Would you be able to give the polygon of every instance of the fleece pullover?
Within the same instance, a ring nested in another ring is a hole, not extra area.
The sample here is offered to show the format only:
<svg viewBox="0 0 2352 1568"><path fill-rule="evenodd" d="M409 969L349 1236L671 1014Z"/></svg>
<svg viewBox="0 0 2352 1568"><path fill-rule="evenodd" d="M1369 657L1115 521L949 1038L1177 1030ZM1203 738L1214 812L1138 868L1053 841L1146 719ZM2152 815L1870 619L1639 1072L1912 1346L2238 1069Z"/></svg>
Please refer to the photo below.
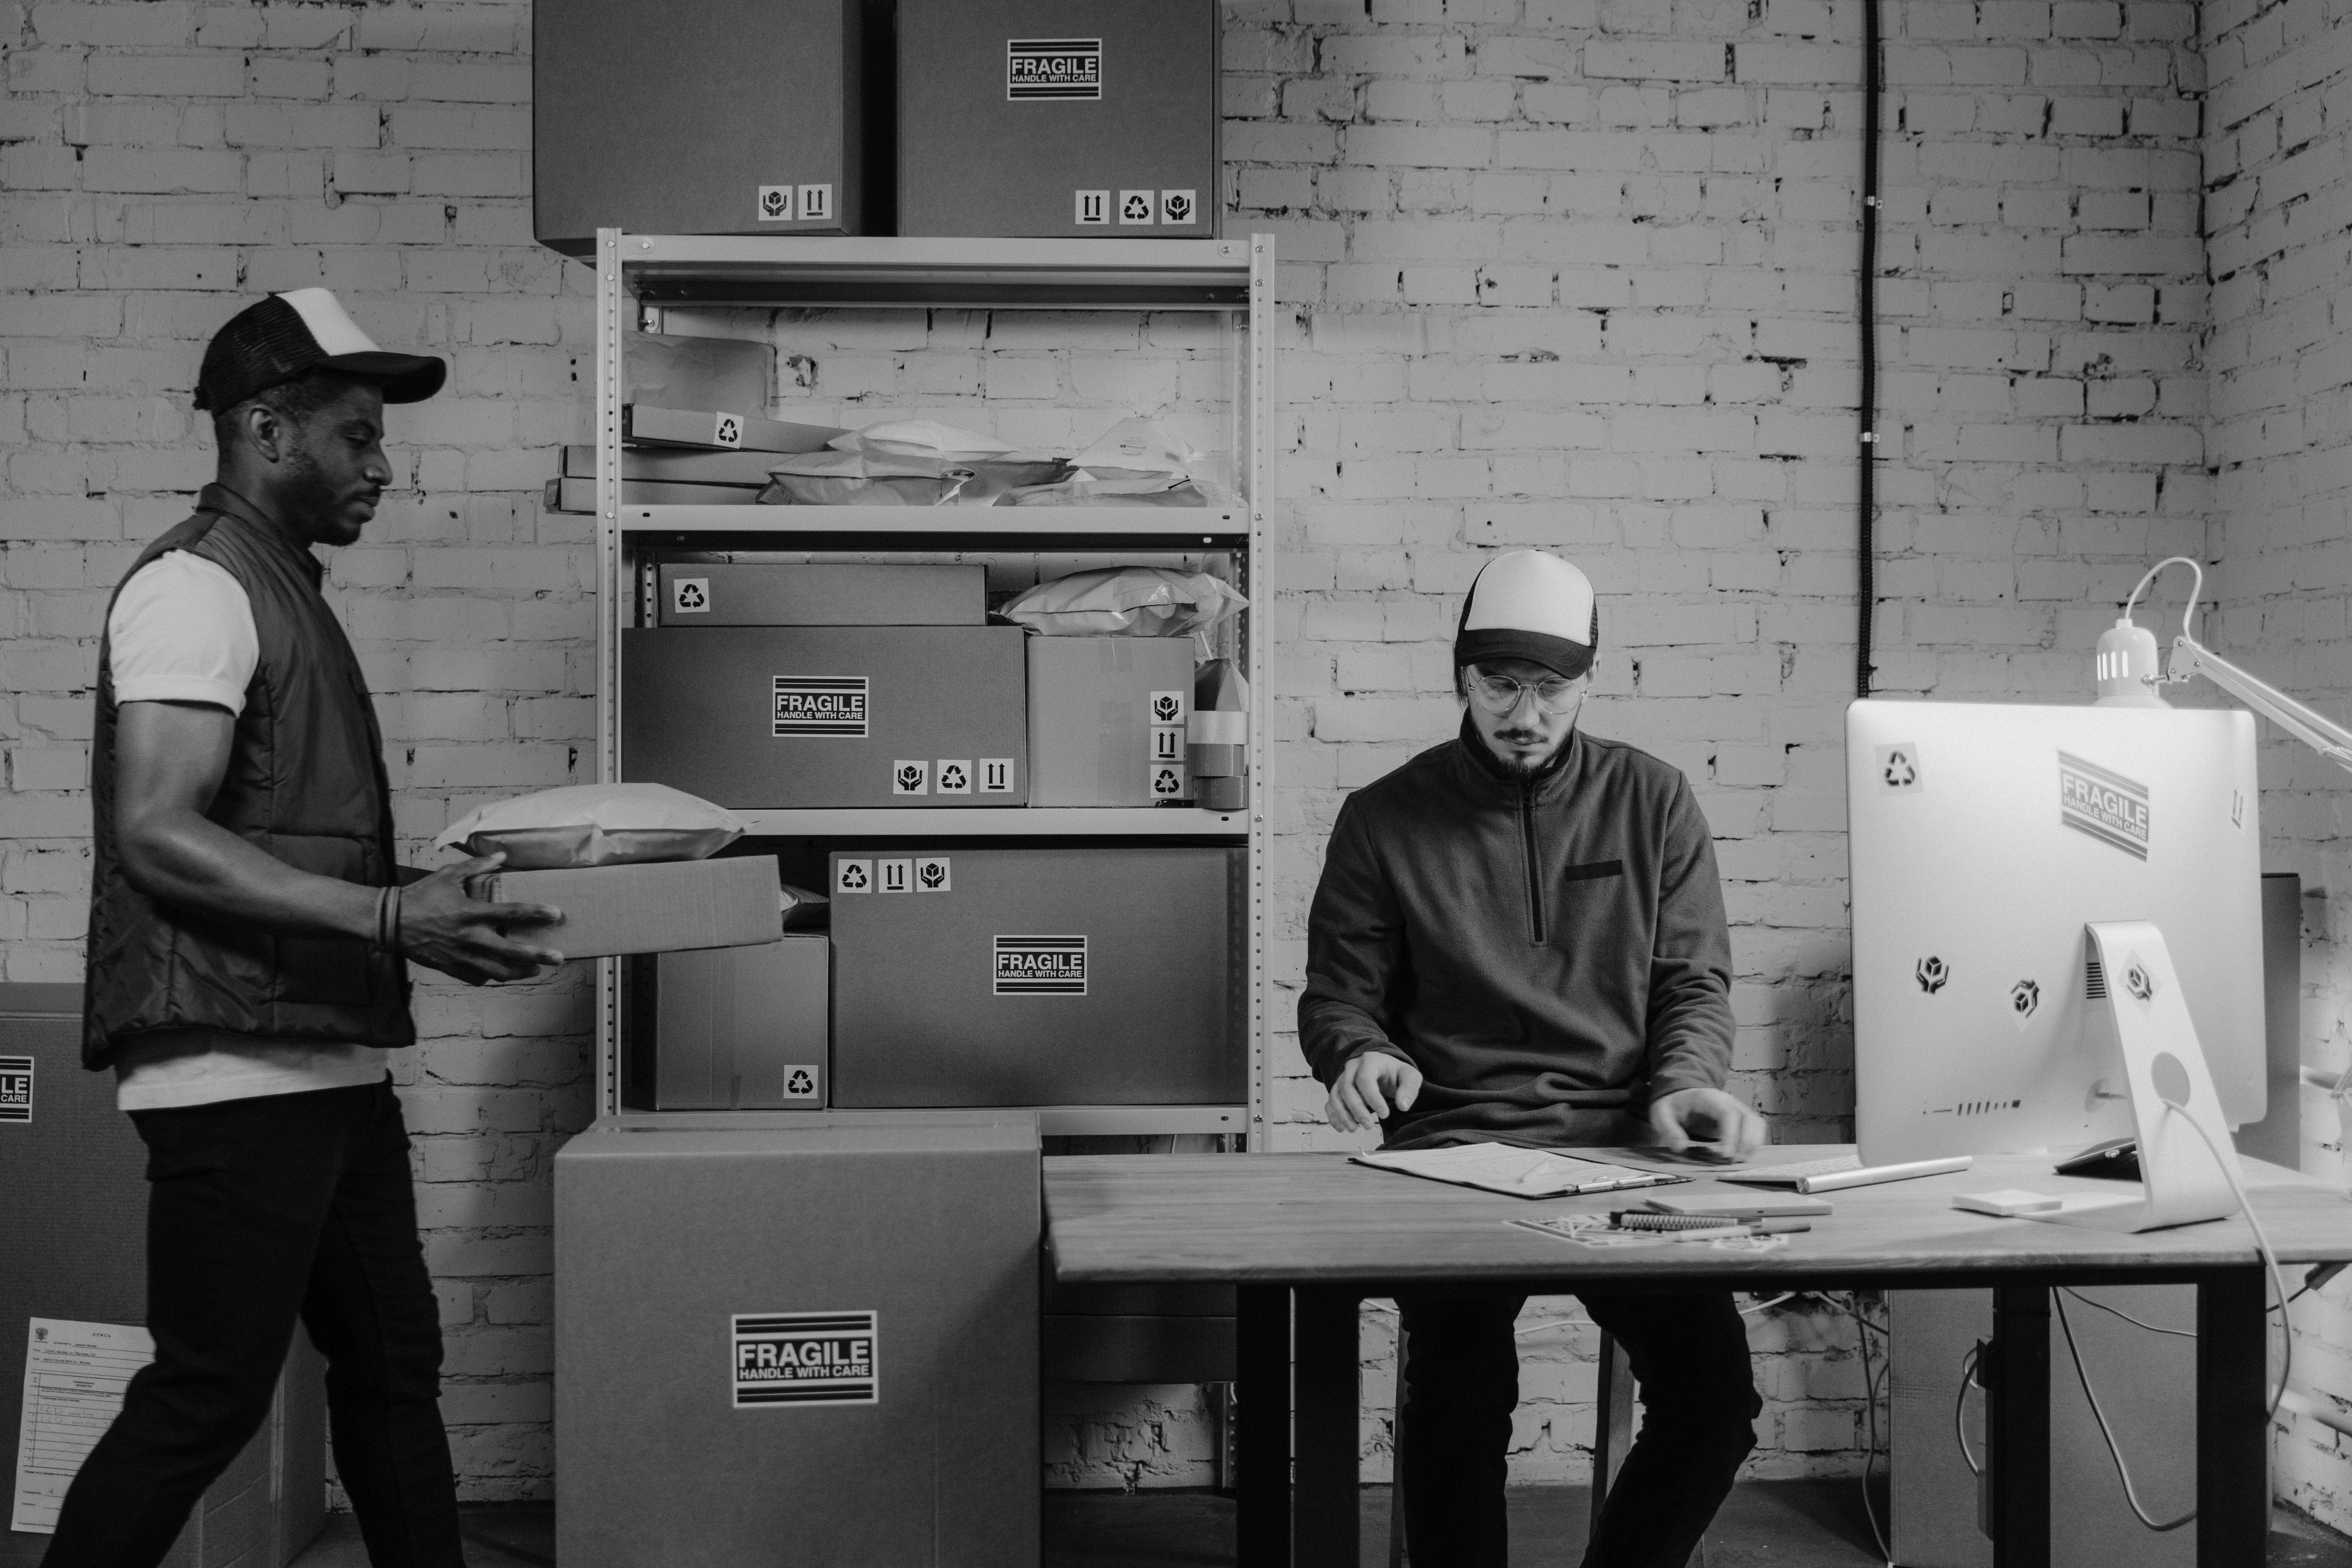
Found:
<svg viewBox="0 0 2352 1568"><path fill-rule="evenodd" d="M1729 942L1708 826L1681 772L1632 746L1576 732L1542 773L1521 780L1494 759L1465 717L1461 734L1349 796L1335 824L1310 915L1307 984L1299 1007L1299 1038L1313 1072L1328 1088L1350 1058L1381 1050L1415 1063L1426 1079L1413 1107L1384 1122L1384 1147L1411 1148L1492 1140L1540 1147L1604 1142L1657 1095L1725 1083L1733 1040Z"/></svg>

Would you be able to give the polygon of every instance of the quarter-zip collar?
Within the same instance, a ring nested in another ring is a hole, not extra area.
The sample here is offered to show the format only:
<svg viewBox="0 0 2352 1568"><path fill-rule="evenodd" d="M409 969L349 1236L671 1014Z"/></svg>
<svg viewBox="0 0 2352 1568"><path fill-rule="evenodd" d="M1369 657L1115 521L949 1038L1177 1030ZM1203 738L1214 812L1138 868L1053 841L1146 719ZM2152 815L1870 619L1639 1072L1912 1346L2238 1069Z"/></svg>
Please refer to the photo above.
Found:
<svg viewBox="0 0 2352 1568"><path fill-rule="evenodd" d="M1465 711L1455 743L1450 770L1458 785L1475 801L1516 807L1522 795L1530 795L1535 805L1549 805L1569 792L1582 767L1583 747L1580 722L1551 759L1534 774L1523 777L1509 771L1496 758L1477 732L1470 716Z"/></svg>
<svg viewBox="0 0 2352 1568"><path fill-rule="evenodd" d="M198 512L211 512L246 523L289 561L299 564L314 589L321 584L324 567L315 553L269 511L225 484L215 481L202 488L195 506Z"/></svg>

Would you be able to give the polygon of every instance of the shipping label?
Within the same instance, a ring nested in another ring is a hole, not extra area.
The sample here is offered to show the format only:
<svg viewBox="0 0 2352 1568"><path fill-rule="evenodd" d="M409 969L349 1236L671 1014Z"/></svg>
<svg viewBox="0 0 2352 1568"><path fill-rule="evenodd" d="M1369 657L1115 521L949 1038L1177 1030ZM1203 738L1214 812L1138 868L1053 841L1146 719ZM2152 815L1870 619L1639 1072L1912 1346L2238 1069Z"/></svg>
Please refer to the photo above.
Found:
<svg viewBox="0 0 2352 1568"><path fill-rule="evenodd" d="M994 994L1000 995L1086 995L1087 989L1087 938L1083 935L996 935L994 939Z"/></svg>
<svg viewBox="0 0 2352 1568"><path fill-rule="evenodd" d="M2063 823L2145 861L2148 854L2151 824L2149 790L2144 784L2067 753L2059 752Z"/></svg>
<svg viewBox="0 0 2352 1568"><path fill-rule="evenodd" d="M777 737L866 738L870 718L868 677L772 677L772 734Z"/></svg>
<svg viewBox="0 0 2352 1568"><path fill-rule="evenodd" d="M1007 47L1007 99L1012 101L1094 100L1102 99L1102 43L1101 39L1009 39Z"/></svg>
<svg viewBox="0 0 2352 1568"><path fill-rule="evenodd" d="M798 1405L878 1404L877 1314L871 1310L782 1314L735 1314L731 1319L733 1405L738 1408Z"/></svg>
<svg viewBox="0 0 2352 1568"><path fill-rule="evenodd" d="M0 1122L28 1122L32 1119L36 1060L30 1057L0 1056Z"/></svg>

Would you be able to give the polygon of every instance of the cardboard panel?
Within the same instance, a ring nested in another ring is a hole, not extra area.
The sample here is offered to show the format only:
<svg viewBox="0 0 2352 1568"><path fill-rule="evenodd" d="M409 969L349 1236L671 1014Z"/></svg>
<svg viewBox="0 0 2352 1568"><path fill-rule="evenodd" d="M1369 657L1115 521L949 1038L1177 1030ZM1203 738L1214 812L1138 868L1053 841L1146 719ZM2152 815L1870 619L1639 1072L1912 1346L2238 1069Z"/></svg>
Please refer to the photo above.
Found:
<svg viewBox="0 0 2352 1568"><path fill-rule="evenodd" d="M659 623L663 626L982 626L985 622L985 567L974 563L694 563L661 564L657 602Z"/></svg>
<svg viewBox="0 0 2352 1568"><path fill-rule="evenodd" d="M624 777L662 783L734 808L1013 806L1026 804L1029 793L1022 630L1013 626L680 627L625 629L622 635Z"/></svg>
<svg viewBox="0 0 2352 1568"><path fill-rule="evenodd" d="M829 943L822 933L787 937L761 946L661 954L655 962L654 1109L824 1109L829 1071Z"/></svg>
<svg viewBox="0 0 2352 1568"><path fill-rule="evenodd" d="M1036 637L1027 643L1031 804L1045 806L1138 806L1183 796L1184 725L1191 706L1193 646L1191 638ZM1177 787L1164 787L1167 777L1178 780Z"/></svg>
<svg viewBox="0 0 2352 1568"><path fill-rule="evenodd" d="M901 0L898 8L898 233L914 236L1208 238L1217 236L1221 210L1218 8L1213 0ZM1127 205L1140 197L1141 219Z"/></svg>
<svg viewBox="0 0 2352 1568"><path fill-rule="evenodd" d="M850 1107L1234 1103L1245 1098L1243 936L1244 850L1190 847L924 850L892 845L841 850L833 855L835 975L834 1104Z"/></svg>

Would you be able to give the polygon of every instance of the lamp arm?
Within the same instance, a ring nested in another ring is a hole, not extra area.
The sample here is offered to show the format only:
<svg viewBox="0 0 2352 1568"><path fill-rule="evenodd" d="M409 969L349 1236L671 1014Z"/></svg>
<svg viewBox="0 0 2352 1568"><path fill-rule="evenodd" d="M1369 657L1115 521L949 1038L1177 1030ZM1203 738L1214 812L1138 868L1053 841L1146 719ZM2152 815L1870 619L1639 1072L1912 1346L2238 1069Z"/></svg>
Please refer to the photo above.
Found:
<svg viewBox="0 0 2352 1568"><path fill-rule="evenodd" d="M2352 771L2352 732L2218 657L2183 633L2175 641L2169 674L2174 682L2200 674L2347 771Z"/></svg>

